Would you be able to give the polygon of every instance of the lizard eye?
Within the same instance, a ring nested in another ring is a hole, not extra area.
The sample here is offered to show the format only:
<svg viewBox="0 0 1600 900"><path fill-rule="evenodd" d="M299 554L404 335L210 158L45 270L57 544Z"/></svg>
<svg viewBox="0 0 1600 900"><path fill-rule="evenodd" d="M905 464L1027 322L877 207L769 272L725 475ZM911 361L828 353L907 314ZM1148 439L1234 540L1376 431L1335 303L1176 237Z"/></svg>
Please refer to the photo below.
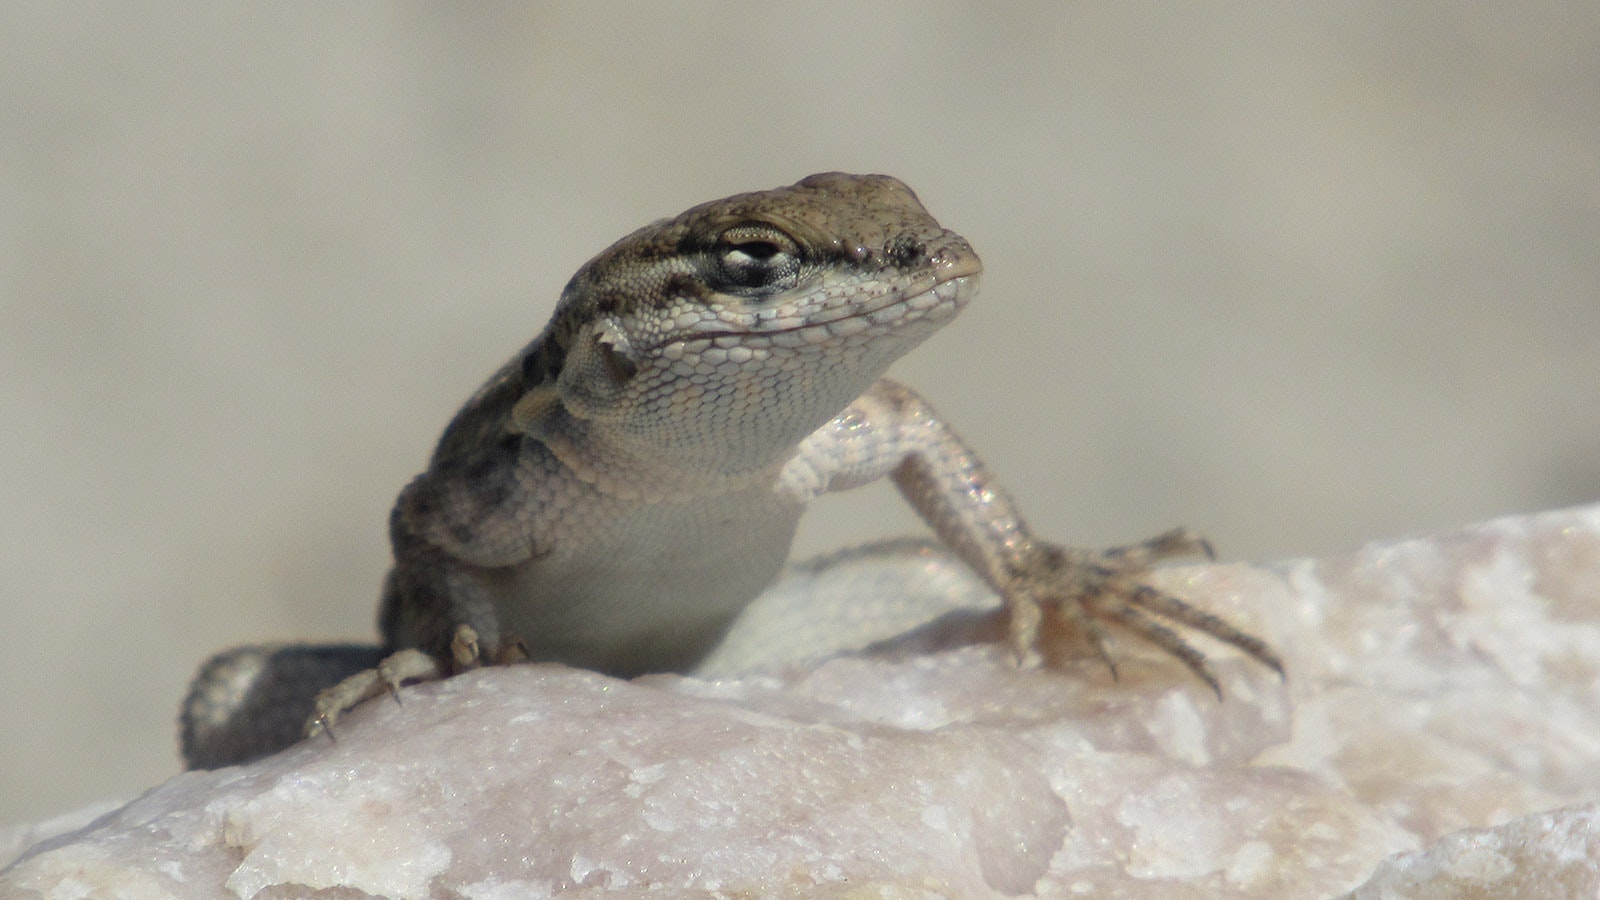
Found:
<svg viewBox="0 0 1600 900"><path fill-rule="evenodd" d="M716 262L720 275L731 285L764 294L786 289L796 282L800 269L800 258L797 245L789 236L774 228L762 224L732 227L721 235L715 247Z"/></svg>

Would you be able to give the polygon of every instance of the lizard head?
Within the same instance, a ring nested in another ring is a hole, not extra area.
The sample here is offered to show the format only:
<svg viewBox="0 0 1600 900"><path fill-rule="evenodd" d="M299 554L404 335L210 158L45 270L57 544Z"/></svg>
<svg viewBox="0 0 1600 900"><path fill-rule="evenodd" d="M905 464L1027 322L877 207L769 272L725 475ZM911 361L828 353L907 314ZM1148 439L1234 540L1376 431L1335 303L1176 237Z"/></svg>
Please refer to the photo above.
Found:
<svg viewBox="0 0 1600 900"><path fill-rule="evenodd" d="M791 186L713 201L638 230L589 261L570 281L549 327L522 362L528 394L513 413L513 428L536 437L559 429L678 468L726 474L754 471L782 459L799 441L838 414L896 360L948 322L975 293L982 263L964 238L941 227L906 185L888 176L829 173L811 176Z"/></svg>

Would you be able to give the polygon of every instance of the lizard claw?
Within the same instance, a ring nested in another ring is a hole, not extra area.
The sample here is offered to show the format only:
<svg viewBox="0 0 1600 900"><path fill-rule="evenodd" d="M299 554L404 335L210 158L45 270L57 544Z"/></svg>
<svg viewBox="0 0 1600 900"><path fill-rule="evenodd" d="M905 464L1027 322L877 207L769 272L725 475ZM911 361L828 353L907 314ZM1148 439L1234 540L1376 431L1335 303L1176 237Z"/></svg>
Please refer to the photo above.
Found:
<svg viewBox="0 0 1600 900"><path fill-rule="evenodd" d="M305 737L310 738L326 732L332 739L334 725L342 715L361 703L387 692L398 703L402 703L400 688L408 683L443 679L452 673L435 657L419 649L409 648L393 653L381 660L375 668L361 671L320 692L315 700L313 713L305 725ZM482 662L480 639L477 631L469 625L461 624L455 629L450 646L454 674L477 668Z"/></svg>
<svg viewBox="0 0 1600 900"><path fill-rule="evenodd" d="M1154 562L1177 556L1203 555L1213 559L1212 547L1205 539L1185 529L1173 529L1144 542L1099 552L1073 550L1050 544L1036 544L1013 579L1013 589L1006 591L1010 617L1010 641L1019 662L1027 663L1058 650L1062 642L1076 636L1086 641L1117 678L1117 667L1107 648L1107 622L1116 624L1175 657L1221 699L1222 689L1205 656L1167 623L1193 629L1235 647L1284 677L1283 663L1265 642L1219 617L1149 585L1144 579Z"/></svg>
<svg viewBox="0 0 1600 900"><path fill-rule="evenodd" d="M482 652L478 633L471 625L459 624L453 633L450 649L456 672L458 673L477 668L482 664Z"/></svg>
<svg viewBox="0 0 1600 900"><path fill-rule="evenodd" d="M532 658L525 641L521 637L514 635L508 635L503 638L500 650L495 660L495 665L513 665L528 662Z"/></svg>
<svg viewBox="0 0 1600 900"><path fill-rule="evenodd" d="M421 650L412 648L401 650L386 657L374 668L361 671L318 693L314 703L313 712L305 725L305 737L311 738L323 733L333 736L333 727L342 715L361 703L387 692L399 702L399 689L404 683L425 680L437 680L447 675L438 660Z"/></svg>
<svg viewBox="0 0 1600 900"><path fill-rule="evenodd" d="M1204 537L1186 528L1176 527L1139 543L1110 548L1101 552L1102 556L1118 562L1131 569L1145 569L1162 560L1195 556L1202 556L1209 561L1214 561L1216 557L1212 544Z"/></svg>

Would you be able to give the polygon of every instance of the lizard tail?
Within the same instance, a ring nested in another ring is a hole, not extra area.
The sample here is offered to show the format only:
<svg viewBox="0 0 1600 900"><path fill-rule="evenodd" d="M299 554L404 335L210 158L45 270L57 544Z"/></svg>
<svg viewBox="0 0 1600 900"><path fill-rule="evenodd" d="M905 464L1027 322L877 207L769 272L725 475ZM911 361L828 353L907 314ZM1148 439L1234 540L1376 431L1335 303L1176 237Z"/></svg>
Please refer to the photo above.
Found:
<svg viewBox="0 0 1600 900"><path fill-rule="evenodd" d="M299 741L318 692L360 671L375 667L385 654L377 645L339 644L322 645L270 644L238 647L212 657L200 667L180 710L180 744L186 769L210 769L239 764L275 753Z"/></svg>

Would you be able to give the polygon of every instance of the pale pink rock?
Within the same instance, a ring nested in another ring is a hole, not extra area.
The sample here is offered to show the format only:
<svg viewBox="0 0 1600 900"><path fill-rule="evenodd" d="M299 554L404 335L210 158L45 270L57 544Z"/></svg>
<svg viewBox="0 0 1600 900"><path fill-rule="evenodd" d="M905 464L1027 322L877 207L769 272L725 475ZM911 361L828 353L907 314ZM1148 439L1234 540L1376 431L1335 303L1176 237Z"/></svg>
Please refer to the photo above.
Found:
<svg viewBox="0 0 1600 900"><path fill-rule="evenodd" d="M1600 790L1600 507L1500 520L1455 534L1375 545L1337 560L1176 568L1162 573L1165 585L1268 639L1286 658L1288 683L1221 646L1207 643L1228 696L1222 703L1170 661L1127 640L1118 642L1119 682L1088 656L1059 671L1017 670L993 644L929 650L929 641L716 679L658 676L629 683L548 665L489 670L406 691L404 704L367 703L340 725L339 740L308 743L246 768L180 775L83 830L45 842L0 875L1 897L329 897L753 896L1243 898L1550 896L1594 895ZM800 591L796 602L857 602L832 583ZM971 607L970 585L954 575L930 589ZM802 622L827 623L827 611L803 606ZM772 615L777 640L797 620Z"/></svg>
<svg viewBox="0 0 1600 900"><path fill-rule="evenodd" d="M1474 900L1478 898L1575 898L1600 896L1600 807L1590 804L1529 815L1492 828L1466 830L1448 835L1424 851L1398 856L1385 861L1370 880L1345 897L1349 900L1387 900L1405 897L1425 897L1429 900Z"/></svg>

